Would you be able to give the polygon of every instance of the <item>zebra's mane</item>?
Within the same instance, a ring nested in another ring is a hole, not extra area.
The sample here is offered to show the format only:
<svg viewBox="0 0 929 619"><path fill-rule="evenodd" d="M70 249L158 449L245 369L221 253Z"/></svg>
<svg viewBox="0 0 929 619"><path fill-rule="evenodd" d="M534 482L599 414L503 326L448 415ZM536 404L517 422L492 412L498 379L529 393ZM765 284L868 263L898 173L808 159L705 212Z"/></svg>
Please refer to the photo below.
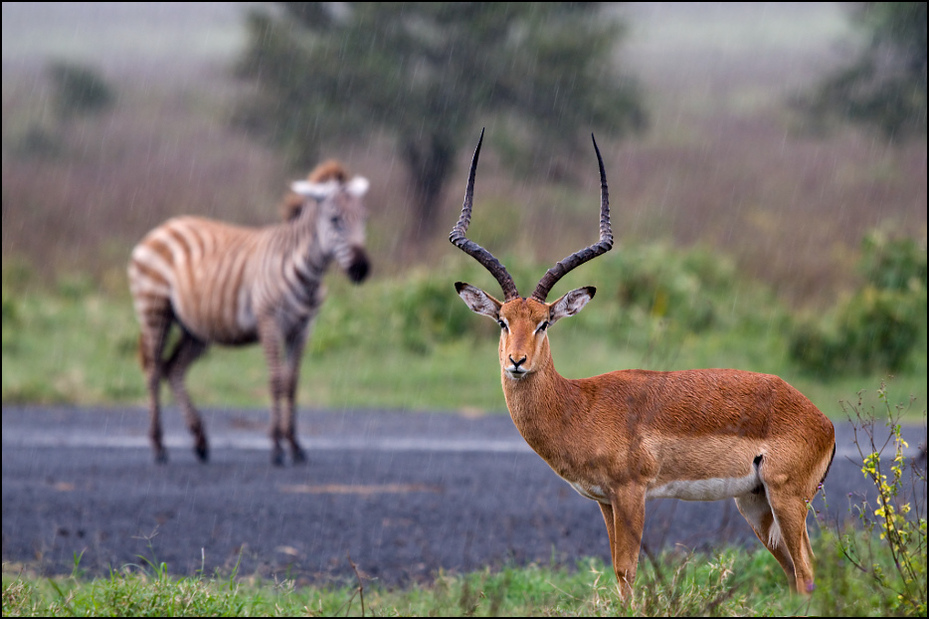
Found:
<svg viewBox="0 0 929 619"><path fill-rule="evenodd" d="M308 176L308 181L315 183L323 183L332 180L337 180L341 185L348 181L348 173L342 163L333 159L324 162L318 165Z"/></svg>
<svg viewBox="0 0 929 619"><path fill-rule="evenodd" d="M335 180L344 185L349 179L349 175L342 163L337 160L331 159L320 164L309 173L307 180L314 183L324 183L331 180ZM282 200L281 211L284 221L292 221L299 217L305 204L305 198L293 192L287 192Z"/></svg>

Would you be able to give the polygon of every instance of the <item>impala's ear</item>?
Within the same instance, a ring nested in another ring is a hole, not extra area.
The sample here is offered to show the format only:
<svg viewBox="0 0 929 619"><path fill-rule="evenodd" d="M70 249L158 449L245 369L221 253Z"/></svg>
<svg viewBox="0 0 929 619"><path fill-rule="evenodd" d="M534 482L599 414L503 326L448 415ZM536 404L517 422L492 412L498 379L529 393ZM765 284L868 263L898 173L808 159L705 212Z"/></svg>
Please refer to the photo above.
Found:
<svg viewBox="0 0 929 619"><path fill-rule="evenodd" d="M455 286L459 295L473 312L490 317L496 321L499 319L499 311L502 306L502 303L483 291L469 284L461 282L456 282Z"/></svg>
<svg viewBox="0 0 929 619"><path fill-rule="evenodd" d="M593 297L596 291L595 287L589 286L570 291L550 305L550 317L549 321L552 325L561 318L577 314Z"/></svg>

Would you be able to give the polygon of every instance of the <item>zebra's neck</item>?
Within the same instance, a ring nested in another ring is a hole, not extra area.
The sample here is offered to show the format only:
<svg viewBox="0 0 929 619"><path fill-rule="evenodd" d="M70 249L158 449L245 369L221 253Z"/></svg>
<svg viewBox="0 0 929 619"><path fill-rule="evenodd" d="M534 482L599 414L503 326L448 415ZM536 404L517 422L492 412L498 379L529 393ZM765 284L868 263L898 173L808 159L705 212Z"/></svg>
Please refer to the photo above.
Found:
<svg viewBox="0 0 929 619"><path fill-rule="evenodd" d="M320 238L317 223L317 205L305 205L302 214L292 221L284 223L282 227L283 238L281 245L289 255L293 257L295 266L301 275L315 279L320 279L333 260L333 252L323 250L324 244Z"/></svg>

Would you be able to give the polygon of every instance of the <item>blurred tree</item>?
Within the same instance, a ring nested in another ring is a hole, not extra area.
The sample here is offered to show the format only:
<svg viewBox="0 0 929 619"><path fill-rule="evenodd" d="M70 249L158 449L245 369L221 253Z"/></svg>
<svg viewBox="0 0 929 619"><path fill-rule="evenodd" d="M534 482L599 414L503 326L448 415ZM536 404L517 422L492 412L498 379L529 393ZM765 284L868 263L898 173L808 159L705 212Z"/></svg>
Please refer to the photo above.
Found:
<svg viewBox="0 0 929 619"><path fill-rule="evenodd" d="M614 10L603 10L598 3L339 3L287 2L272 10L257 8L248 17L249 43L237 71L258 85L239 117L249 129L269 136L286 150L294 164L304 167L316 159L319 141L332 136L369 138L378 131L395 139L409 175L414 211L410 238L415 243L436 231L436 210L460 147L473 148L480 124L489 115L503 116L530 141L541 135L573 152L591 131L615 136L644 126L644 115L636 82L618 75L615 51L626 30Z"/></svg>
<svg viewBox="0 0 929 619"><path fill-rule="evenodd" d="M13 151L17 156L45 158L59 156L64 153L66 127L73 119L83 116L89 116L100 113L112 107L116 99L115 90L97 71L84 65L65 61L56 60L48 63L45 68L45 74L51 84L51 114L50 122L46 119L31 122L21 137L15 141Z"/></svg>
<svg viewBox="0 0 929 619"><path fill-rule="evenodd" d="M862 2L850 4L850 17L853 23L865 36L866 46L851 64L826 77L813 91L801 97L798 102L819 126L824 126L833 117L877 128L890 140L926 135L927 121L927 2Z"/></svg>
<svg viewBox="0 0 929 619"><path fill-rule="evenodd" d="M101 112L112 106L116 97L113 89L107 81L95 70L86 66L65 61L54 61L47 66L47 74L53 86L53 105L59 120L66 121L81 115L90 115Z"/></svg>

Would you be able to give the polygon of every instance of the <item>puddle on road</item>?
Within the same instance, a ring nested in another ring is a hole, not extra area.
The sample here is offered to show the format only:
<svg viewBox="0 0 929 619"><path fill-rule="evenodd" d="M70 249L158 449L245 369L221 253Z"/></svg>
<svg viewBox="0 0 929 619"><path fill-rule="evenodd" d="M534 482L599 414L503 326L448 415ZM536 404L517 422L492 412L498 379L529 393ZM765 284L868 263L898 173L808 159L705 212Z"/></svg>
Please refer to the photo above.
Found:
<svg viewBox="0 0 929 619"><path fill-rule="evenodd" d="M384 493L401 493L424 492L441 493L444 489L440 486L417 484L394 484L372 485L354 485L332 484L316 485L299 484L295 485L283 485L279 487L282 492L287 493L326 494L347 494L368 495Z"/></svg>

